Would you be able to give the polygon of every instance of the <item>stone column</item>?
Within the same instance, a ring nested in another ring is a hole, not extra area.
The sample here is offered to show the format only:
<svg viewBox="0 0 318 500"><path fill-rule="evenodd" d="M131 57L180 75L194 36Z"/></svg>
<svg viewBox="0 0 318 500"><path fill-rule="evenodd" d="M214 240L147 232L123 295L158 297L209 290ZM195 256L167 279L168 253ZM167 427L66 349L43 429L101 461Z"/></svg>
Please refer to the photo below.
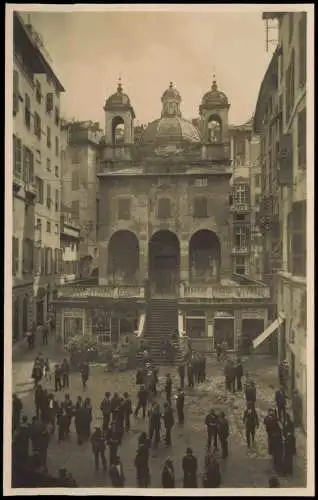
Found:
<svg viewBox="0 0 318 500"><path fill-rule="evenodd" d="M108 281L108 242L106 241L101 241L99 247L99 285L107 285Z"/></svg>
<svg viewBox="0 0 318 500"><path fill-rule="evenodd" d="M180 280L186 283L186 285L189 281L189 248L188 241L184 240L181 240L180 247Z"/></svg>
<svg viewBox="0 0 318 500"><path fill-rule="evenodd" d="M144 241L140 243L140 257L139 261L140 271L140 279L141 283L143 283L148 280L149 276L149 264L148 245L148 241Z"/></svg>

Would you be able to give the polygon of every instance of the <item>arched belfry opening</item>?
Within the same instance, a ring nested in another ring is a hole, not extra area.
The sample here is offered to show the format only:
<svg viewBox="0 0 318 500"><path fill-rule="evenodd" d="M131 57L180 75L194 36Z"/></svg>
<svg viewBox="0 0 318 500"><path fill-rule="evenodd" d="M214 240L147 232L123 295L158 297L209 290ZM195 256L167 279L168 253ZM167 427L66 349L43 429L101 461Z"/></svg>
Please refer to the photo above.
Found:
<svg viewBox="0 0 318 500"><path fill-rule="evenodd" d="M160 230L153 235L149 243L149 277L152 291L155 293L168 294L177 294L179 285L180 263L180 244L177 236L173 233L167 230Z"/></svg>
<svg viewBox="0 0 318 500"><path fill-rule="evenodd" d="M112 121L112 144L116 146L116 145L120 145L124 144L125 138L124 136L125 132L125 126L124 119L120 116L115 116Z"/></svg>
<svg viewBox="0 0 318 500"><path fill-rule="evenodd" d="M211 143L218 143L222 142L222 121L219 115L215 114L213 114L209 117L207 127L208 125L208 141Z"/></svg>
<svg viewBox="0 0 318 500"><path fill-rule="evenodd" d="M108 245L108 273L109 281L114 284L134 284L138 282L140 260L139 243L137 237L133 232L126 230L121 230L114 233L111 238Z"/></svg>
<svg viewBox="0 0 318 500"><path fill-rule="evenodd" d="M189 245L189 276L191 282L203 283L216 282L220 280L221 254L221 245L218 236L213 231L207 230L200 230L191 237Z"/></svg>

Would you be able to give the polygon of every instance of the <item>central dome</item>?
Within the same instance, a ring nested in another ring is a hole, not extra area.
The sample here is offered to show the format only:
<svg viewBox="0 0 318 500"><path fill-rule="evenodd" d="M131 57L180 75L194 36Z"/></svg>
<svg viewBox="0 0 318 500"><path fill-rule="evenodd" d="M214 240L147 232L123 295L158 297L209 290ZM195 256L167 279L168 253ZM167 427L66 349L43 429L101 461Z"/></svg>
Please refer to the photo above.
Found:
<svg viewBox="0 0 318 500"><path fill-rule="evenodd" d="M201 140L199 132L193 124L179 116L168 117L164 116L152 122L147 126L142 135L140 141L140 145L151 145L155 146L168 145L174 143L181 143L184 145L187 143L192 144L201 142Z"/></svg>

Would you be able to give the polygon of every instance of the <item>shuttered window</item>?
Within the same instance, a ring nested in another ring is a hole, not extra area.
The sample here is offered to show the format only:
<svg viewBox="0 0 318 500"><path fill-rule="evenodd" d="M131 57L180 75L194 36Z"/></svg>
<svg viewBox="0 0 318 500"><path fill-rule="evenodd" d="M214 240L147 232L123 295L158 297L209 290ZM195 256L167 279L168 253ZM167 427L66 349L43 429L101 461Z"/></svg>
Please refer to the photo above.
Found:
<svg viewBox="0 0 318 500"><path fill-rule="evenodd" d="M51 275L52 273L52 248L48 247L45 247L45 274L47 275Z"/></svg>
<svg viewBox="0 0 318 500"><path fill-rule="evenodd" d="M19 101L20 97L19 92L19 74L17 70L14 70L13 73L13 114L15 115L18 113L19 109Z"/></svg>
<svg viewBox="0 0 318 500"><path fill-rule="evenodd" d="M306 208L306 201L301 201L293 204L292 213L292 274L298 276L306 276Z"/></svg>
<svg viewBox="0 0 318 500"><path fill-rule="evenodd" d="M207 199L204 197L198 197L194 199L193 216L196 217L207 217Z"/></svg>
<svg viewBox="0 0 318 500"><path fill-rule="evenodd" d="M40 275L41 273L41 263L42 251L41 247L37 246L36 246L34 251L35 257L35 273L36 275Z"/></svg>
<svg viewBox="0 0 318 500"><path fill-rule="evenodd" d="M48 93L46 97L46 110L49 114L53 109L53 93Z"/></svg>
<svg viewBox="0 0 318 500"><path fill-rule="evenodd" d="M39 138L37 139L41 139L41 119L38 113L36 112L34 112L34 134Z"/></svg>
<svg viewBox="0 0 318 500"><path fill-rule="evenodd" d="M51 194L51 186L48 182L47 187L47 208L49 208L50 210L52 201Z"/></svg>
<svg viewBox="0 0 318 500"><path fill-rule="evenodd" d="M28 129L31 125L31 111L30 107L31 107L30 101L30 97L26 92L25 97L25 123Z"/></svg>
<svg viewBox="0 0 318 500"><path fill-rule="evenodd" d="M34 269L34 258L33 241L28 239L24 239L23 242L23 272L24 274L28 274L33 273Z"/></svg>
<svg viewBox="0 0 318 500"><path fill-rule="evenodd" d="M306 126L306 108L299 112L298 115L298 167L302 169L306 169L306 141L307 137Z"/></svg>
<svg viewBox="0 0 318 500"><path fill-rule="evenodd" d="M24 181L27 183L33 184L34 180L34 158L33 154L31 150L25 146L23 148L23 167Z"/></svg>
<svg viewBox="0 0 318 500"><path fill-rule="evenodd" d="M46 273L46 260L45 262L46 256L46 249L47 248L43 247L41 249L41 275L45 275Z"/></svg>
<svg viewBox="0 0 318 500"><path fill-rule="evenodd" d="M15 275L19 272L19 239L16 237L12 237L12 274Z"/></svg>
<svg viewBox="0 0 318 500"><path fill-rule="evenodd" d="M161 219L167 219L171 217L171 203L169 198L160 198L158 201L158 218Z"/></svg>
<svg viewBox="0 0 318 500"><path fill-rule="evenodd" d="M118 219L121 220L130 220L131 214L131 202L130 198L122 198L118 199Z"/></svg>
<svg viewBox="0 0 318 500"><path fill-rule="evenodd" d="M19 138L15 135L13 135L13 167L14 175L20 178L22 177L22 142L20 138Z"/></svg>

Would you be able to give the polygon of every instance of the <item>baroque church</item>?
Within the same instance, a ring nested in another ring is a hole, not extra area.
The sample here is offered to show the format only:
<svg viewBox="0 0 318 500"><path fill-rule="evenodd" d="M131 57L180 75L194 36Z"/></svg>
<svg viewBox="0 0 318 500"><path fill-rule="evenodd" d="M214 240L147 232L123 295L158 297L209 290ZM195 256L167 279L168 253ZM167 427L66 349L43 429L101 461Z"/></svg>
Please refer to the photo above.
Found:
<svg viewBox="0 0 318 500"><path fill-rule="evenodd" d="M226 341L230 350L241 349L242 320L260 319L259 332L265 329L270 320L269 289L260 284L236 281L232 276L230 220L231 216L230 198L232 173L228 125L229 101L214 79L210 90L203 95L199 108L199 120L187 121L182 115L182 97L172 83L163 93L161 117L148 124L135 138L135 113L132 101L119 82L116 93L107 98L104 106L105 118L105 135L101 145L98 176L100 198L99 209L99 285L83 288L71 284L60 290L57 306L57 318L63 332L64 315L79 314L80 331L98 336L101 342L117 342L122 335L131 334L147 339L157 353L159 339L178 330L181 343L188 336L204 351L213 351L217 343Z"/></svg>

